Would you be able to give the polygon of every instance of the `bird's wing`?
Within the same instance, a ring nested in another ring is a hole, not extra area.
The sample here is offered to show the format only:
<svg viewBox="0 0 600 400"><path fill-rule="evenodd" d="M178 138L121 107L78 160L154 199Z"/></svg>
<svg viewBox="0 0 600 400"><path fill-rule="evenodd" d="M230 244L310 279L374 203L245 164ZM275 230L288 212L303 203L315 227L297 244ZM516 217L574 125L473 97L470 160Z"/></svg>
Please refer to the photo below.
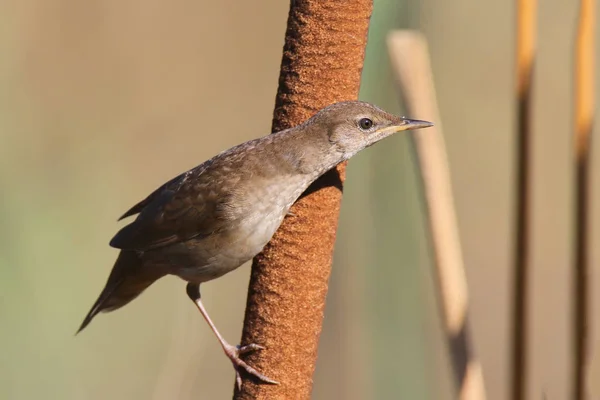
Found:
<svg viewBox="0 0 600 400"><path fill-rule="evenodd" d="M176 184L181 180L183 175L179 175L161 186L149 195L143 200L139 202L132 207L117 219L120 221L128 217L139 213L153 200L163 192L167 188L169 188Z"/></svg>
<svg viewBox="0 0 600 400"><path fill-rule="evenodd" d="M209 187L210 179L202 179L198 176L189 178L187 173L179 176L161 187L125 214L125 216L140 212L137 219L120 230L111 241L110 245L115 248L133 250L148 250L187 240L200 236L208 236L223 229L225 225L228 197L221 192L219 197Z"/></svg>

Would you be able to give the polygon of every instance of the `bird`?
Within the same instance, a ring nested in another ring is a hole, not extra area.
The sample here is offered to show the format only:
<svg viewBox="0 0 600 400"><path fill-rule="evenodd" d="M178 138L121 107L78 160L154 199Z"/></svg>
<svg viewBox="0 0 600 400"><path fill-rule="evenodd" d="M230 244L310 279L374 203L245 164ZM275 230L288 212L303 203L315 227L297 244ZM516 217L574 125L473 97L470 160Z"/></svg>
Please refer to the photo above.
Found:
<svg viewBox="0 0 600 400"><path fill-rule="evenodd" d="M157 280L167 275L175 275L187 282L186 292L210 327L236 371L236 386L241 387L243 372L267 384L279 384L243 361L239 355L265 348L255 343L243 346L230 345L217 330L201 300L200 285L229 273L257 255L270 240L295 202L310 185L323 174L362 150L397 132L430 127L433 123L393 115L370 103L359 101L346 101L332 104L318 111L310 118L297 126L242 143L220 153L214 157L166 182L122 215L119 220L138 215L133 221L119 230L110 242L110 246L120 251L104 288L83 321L77 333L83 331L98 313L116 310L128 304Z"/></svg>

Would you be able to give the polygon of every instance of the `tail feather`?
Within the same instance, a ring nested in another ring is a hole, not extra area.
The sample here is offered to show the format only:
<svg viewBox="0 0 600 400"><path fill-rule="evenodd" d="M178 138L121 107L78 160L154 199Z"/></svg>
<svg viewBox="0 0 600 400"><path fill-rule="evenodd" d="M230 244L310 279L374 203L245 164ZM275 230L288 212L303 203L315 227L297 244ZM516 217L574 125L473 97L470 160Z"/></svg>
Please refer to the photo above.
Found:
<svg viewBox="0 0 600 400"><path fill-rule="evenodd" d="M144 267L140 256L134 251L122 250L117 259L106 284L100 295L86 316L76 334L82 331L98 313L113 311L127 304L138 296L153 283L166 274L160 268Z"/></svg>

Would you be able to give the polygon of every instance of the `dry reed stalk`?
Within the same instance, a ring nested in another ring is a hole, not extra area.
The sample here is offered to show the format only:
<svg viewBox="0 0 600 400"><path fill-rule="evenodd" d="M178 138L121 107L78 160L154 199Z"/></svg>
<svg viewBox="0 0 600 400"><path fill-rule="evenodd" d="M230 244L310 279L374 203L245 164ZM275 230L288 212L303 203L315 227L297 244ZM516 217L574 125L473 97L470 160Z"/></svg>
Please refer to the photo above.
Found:
<svg viewBox="0 0 600 400"><path fill-rule="evenodd" d="M517 0L516 84L517 116L517 161L516 172L517 176L514 269L513 327L511 371L512 383L512 400L522 400L526 398L527 366L527 341L528 333L527 304L529 289L529 256L531 233L530 227L531 217L531 203L530 190L532 186L530 161L531 153L531 121L532 87L536 45L537 11L537 0Z"/></svg>
<svg viewBox="0 0 600 400"><path fill-rule="evenodd" d="M439 286L439 295L445 331L447 337L457 391L461 400L482 400L486 398L481 365L475 356L471 342L467 316L468 310L468 291L451 187L450 176L433 81L426 39L416 31L396 31L388 36L388 48L401 95L408 111L412 117L426 119L434 122L435 126L426 131L411 133L412 143L418 161L429 226L429 231Z"/></svg>
<svg viewBox="0 0 600 400"><path fill-rule="evenodd" d="M574 305L573 322L574 355L573 364L573 400L584 400L586 396L586 370L588 347L588 317L589 289L588 285L589 271L589 220L591 213L589 197L591 192L589 175L590 163L591 134L593 125L594 103L594 34L595 0L581 0L580 5L578 29L576 42L574 88L575 109L574 128L575 178L575 253L573 275Z"/></svg>

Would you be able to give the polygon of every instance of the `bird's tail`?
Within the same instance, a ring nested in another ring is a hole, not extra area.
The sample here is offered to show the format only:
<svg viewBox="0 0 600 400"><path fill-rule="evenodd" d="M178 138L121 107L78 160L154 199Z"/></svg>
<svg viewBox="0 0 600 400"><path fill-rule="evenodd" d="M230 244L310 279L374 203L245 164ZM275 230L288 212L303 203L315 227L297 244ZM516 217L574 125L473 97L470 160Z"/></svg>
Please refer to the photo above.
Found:
<svg viewBox="0 0 600 400"><path fill-rule="evenodd" d="M134 251L126 250L122 250L119 255L111 272L107 282L103 290L84 320L77 332L78 333L84 329L99 312L106 312L115 310L127 304L134 299L153 283L166 274L161 268L154 268L151 266L144 266L141 257Z"/></svg>

